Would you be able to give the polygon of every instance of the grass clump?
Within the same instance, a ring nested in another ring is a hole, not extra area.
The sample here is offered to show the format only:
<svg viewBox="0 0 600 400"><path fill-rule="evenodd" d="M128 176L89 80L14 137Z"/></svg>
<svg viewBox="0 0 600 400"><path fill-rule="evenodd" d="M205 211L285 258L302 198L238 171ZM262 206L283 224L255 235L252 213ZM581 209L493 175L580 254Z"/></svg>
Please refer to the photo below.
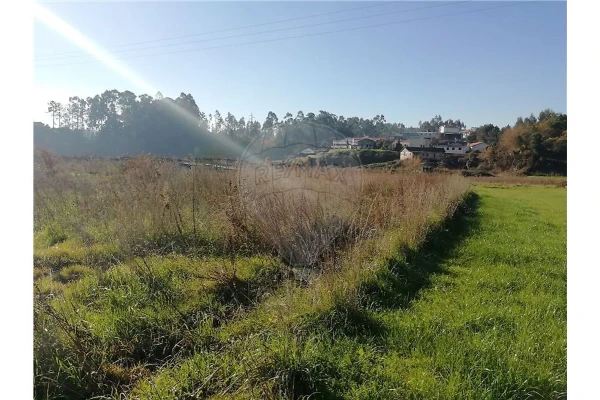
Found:
<svg viewBox="0 0 600 400"><path fill-rule="evenodd" d="M87 247L77 240L69 239L50 247L34 250L34 266L43 268L46 267L56 271L66 267L78 264L83 264L93 266L106 267L118 261L119 253L118 249L114 246L103 244L94 244Z"/></svg>
<svg viewBox="0 0 600 400"><path fill-rule="evenodd" d="M37 310L35 356L39 366L39 390L49 391L70 389L83 393L103 393L130 384L161 364L203 348L213 343L213 330L244 308L251 305L277 283L279 262L265 257L237 260L233 266L225 260L195 261L185 257L173 256L166 258L137 259L127 264L115 266L106 271L98 271L70 284L50 298L39 291L36 301ZM60 282L83 270L70 267L60 272L56 280ZM54 387L49 380L51 376L64 378L60 387Z"/></svg>

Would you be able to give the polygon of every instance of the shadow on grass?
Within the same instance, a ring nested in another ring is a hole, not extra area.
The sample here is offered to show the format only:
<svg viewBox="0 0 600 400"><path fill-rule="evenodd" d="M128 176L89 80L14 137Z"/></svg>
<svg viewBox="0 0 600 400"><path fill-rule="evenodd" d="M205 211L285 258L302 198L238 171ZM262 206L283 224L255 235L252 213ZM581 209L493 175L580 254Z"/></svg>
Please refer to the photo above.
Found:
<svg viewBox="0 0 600 400"><path fill-rule="evenodd" d="M417 249L401 249L397 256L389 259L379 273L373 276L359 288L360 294L358 302L349 302L339 298L331 312L307 318L307 325L317 331L323 327L334 336L338 334L345 336L360 337L366 340L370 338L380 337L384 334L385 326L375 313L387 309L407 308L430 283L432 274L448 274L441 266L461 244L466 237L473 234L479 225L479 219L476 211L480 201L479 196L471 192L459 206L454 215L429 233L424 243ZM309 322L310 318L315 319Z"/></svg>
<svg viewBox="0 0 600 400"><path fill-rule="evenodd" d="M450 273L442 268L443 264L461 244L465 238L472 234L478 228L480 223L477 211L480 201L480 197L471 191L458 208L453 216L428 234L425 242L417 250L405 249L396 257L389 259L385 268L376 276L361 287L363 305L369 309L375 311L387 309L406 308L418 297L420 292L431 283L431 274Z"/></svg>

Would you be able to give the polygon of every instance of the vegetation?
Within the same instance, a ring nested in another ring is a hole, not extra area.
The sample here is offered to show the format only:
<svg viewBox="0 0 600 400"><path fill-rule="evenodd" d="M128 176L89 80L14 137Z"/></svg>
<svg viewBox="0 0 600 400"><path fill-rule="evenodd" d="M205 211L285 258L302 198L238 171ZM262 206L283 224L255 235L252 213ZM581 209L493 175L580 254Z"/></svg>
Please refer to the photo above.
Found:
<svg viewBox="0 0 600 400"><path fill-rule="evenodd" d="M34 140L37 147L50 149L63 156L117 156L147 154L184 157L191 155L199 157L216 156L238 157L245 147L258 137L267 141L270 147L288 146L295 143L302 143L304 148L293 148L297 153L310 145L317 148L323 144L314 138L327 137L330 133L335 138L358 136L381 136L401 133L405 126L400 123L388 123L383 115L378 115L371 119L338 116L322 110L318 114L299 111L295 117L289 112L281 119L273 112L269 112L262 124L252 117L248 121L244 116L238 119L230 113L223 114L217 110L209 114L199 109L192 95L183 93L175 99L164 97L159 93L154 97L145 94L138 96L130 91L111 90L87 99L71 97L67 106L55 101L49 103L48 111L52 116L51 126L36 122L34 126ZM274 152L277 158L285 154ZM294 139L286 143L286 137Z"/></svg>
<svg viewBox="0 0 600 400"><path fill-rule="evenodd" d="M85 398L123 393L145 397L154 380L167 380L171 370L192 374L179 387L153 393L178 397L189 390L201 397L221 391L230 394L259 390L265 396L294 397L320 385L316 375L307 374L287 350L296 341L330 328L344 335L363 331L363 318L368 318L369 293L377 276L404 258L404 249L416 249L431 230L455 211L469 185L460 176L371 173L357 169L343 170L343 182L319 180L318 175L293 175L291 180L259 187L238 185L233 172L197 168L181 170L176 163L144 157L121 162L103 160L65 161L47 152L38 153L35 178L35 249L34 253L35 319L35 398ZM296 193L271 189L294 183L305 189ZM247 351L261 352L258 370ZM241 372L253 370L252 375L242 378Z"/></svg>
<svg viewBox="0 0 600 400"><path fill-rule="evenodd" d="M488 160L502 169L519 170L524 170L529 173L534 172L555 173L566 174L567 168L567 115L559 114L546 110L541 112L538 119L533 116L524 121L518 120L517 124L503 133L496 149L488 154Z"/></svg>
<svg viewBox="0 0 600 400"><path fill-rule="evenodd" d="M415 252L408 251L401 260L394 258L361 286L363 298L351 308L341 298L333 313L314 317L303 323L276 327L288 319L283 314L272 314L278 307L271 303L269 308L260 307L249 318L264 318L256 336L240 336L244 331L234 325L223 333L232 347L224 357L213 357L210 352L199 354L177 365L161 369L155 376L141 380L132 392L134 398L183 398L190 396L217 398L296 398L309 395L317 398L380 399L396 398L509 399L566 397L566 199L564 188L479 186L454 219L430 234L430 239ZM285 311L295 313L299 303L285 306ZM533 240L522 242L523 236Z"/></svg>
<svg viewBox="0 0 600 400"><path fill-rule="evenodd" d="M403 123L388 123L382 114L370 119L339 116L322 110L317 114L300 111L294 116L288 112L281 121L275 113L270 111L262 124L252 117L248 122L244 117L238 119L229 112L225 118L219 111L207 114L198 107L192 95L183 93L175 99L165 98L159 93L154 98L147 95L138 96L129 91L112 90L86 99L71 97L67 106L54 101L49 103L48 111L52 116L52 127L38 122L34 123L34 143L39 148L46 148L65 156L133 156L147 153L175 157L240 157L248 146L255 147L259 139L262 158L281 159L296 155L307 147L318 148L330 148L332 140L347 137L382 137L401 136L407 129ZM444 167L490 170L510 170L525 173L551 173L566 174L566 143L567 116L547 109L540 112L538 116L519 117L514 126L508 125L501 129L493 124L485 124L471 131L467 138L469 142L481 141L492 145L483 155L460 158L446 158ZM461 120L443 120L439 114L429 121L420 121L418 129L422 131L436 131L442 126L467 128ZM401 144L389 140L378 143L382 150L399 151ZM363 164L391 161L393 157L384 159L380 155ZM262 154L264 148L270 149L267 153Z"/></svg>
<svg viewBox="0 0 600 400"><path fill-rule="evenodd" d="M507 185L524 186L539 185L546 186L567 187L567 178L560 176L527 176L504 174L505 175L491 176L478 176L470 177L470 182L474 183L478 183L498 185Z"/></svg>
<svg viewBox="0 0 600 400"><path fill-rule="evenodd" d="M419 159L400 163L397 150L334 150L284 165L258 159L231 170L202 166L186 168L170 158L65 159L47 150L36 151L34 185L34 337L35 397L40 399L105 397L158 398L417 398L564 398L566 389L566 355L565 178L552 177L483 176L492 171L561 173L563 150L566 163L566 116L547 111L500 131L497 145L482 154L467 157L470 179L453 172L422 174ZM76 127L43 128L48 134L81 132L82 144L108 147L114 140L127 141L129 123L138 127L150 122L122 105L112 117L75 118ZM324 125L298 122L280 123L270 114L270 122L255 130L273 144L292 139L292 152L301 149ZM189 145L198 144L197 125L180 123L170 134L190 137ZM250 151L262 146L246 135L227 134L234 144L248 140ZM145 98L149 107L161 107L169 115L171 100ZM176 102L194 112L192 96L183 95ZM163 125L151 145L160 153ZM235 151L228 143L215 141L222 149ZM445 160L446 169L459 159ZM469 181L478 185L470 194Z"/></svg>

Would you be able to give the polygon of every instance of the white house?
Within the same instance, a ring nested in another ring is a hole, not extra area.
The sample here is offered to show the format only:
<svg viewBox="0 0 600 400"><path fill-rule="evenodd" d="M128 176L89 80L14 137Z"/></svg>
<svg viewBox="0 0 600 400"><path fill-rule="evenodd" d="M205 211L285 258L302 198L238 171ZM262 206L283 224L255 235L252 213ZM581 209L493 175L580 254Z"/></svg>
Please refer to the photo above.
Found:
<svg viewBox="0 0 600 400"><path fill-rule="evenodd" d="M353 138L344 138L346 139L334 140L333 140L331 148L334 149L347 149L351 148L351 143L352 145Z"/></svg>
<svg viewBox="0 0 600 400"><path fill-rule="evenodd" d="M452 127L440 126L439 129L439 133L444 134L460 134L460 128L456 127Z"/></svg>
<svg viewBox="0 0 600 400"><path fill-rule="evenodd" d="M435 132L405 132L402 136L404 145L410 147L431 147L433 140L438 138L439 133Z"/></svg>
<svg viewBox="0 0 600 400"><path fill-rule="evenodd" d="M413 137L410 137L408 140L409 144L407 145L410 147L431 147L431 145L433 138L428 136L417 136Z"/></svg>
<svg viewBox="0 0 600 400"><path fill-rule="evenodd" d="M470 149L466 142L446 142L448 143L439 144L434 147L439 148L440 148L444 150L446 154L450 154L457 155L465 154L470 151Z"/></svg>
<svg viewBox="0 0 600 400"><path fill-rule="evenodd" d="M375 142L372 138L368 137L363 137L361 138L346 138L338 140L333 140L331 148L334 149L371 149L375 147Z"/></svg>
<svg viewBox="0 0 600 400"><path fill-rule="evenodd" d="M402 138L404 139L419 138L429 138L431 139L440 137L438 132L424 132L420 131L418 132L405 132L402 134Z"/></svg>
<svg viewBox="0 0 600 400"><path fill-rule="evenodd" d="M475 142L473 143L469 143L468 145L471 151L479 151L481 152L486 150L489 145L483 142Z"/></svg>
<svg viewBox="0 0 600 400"><path fill-rule="evenodd" d="M418 157L422 160L427 161L437 160L441 158L444 154L444 150L440 148L434 147L405 147L400 153L400 160L405 160L410 159L414 157Z"/></svg>

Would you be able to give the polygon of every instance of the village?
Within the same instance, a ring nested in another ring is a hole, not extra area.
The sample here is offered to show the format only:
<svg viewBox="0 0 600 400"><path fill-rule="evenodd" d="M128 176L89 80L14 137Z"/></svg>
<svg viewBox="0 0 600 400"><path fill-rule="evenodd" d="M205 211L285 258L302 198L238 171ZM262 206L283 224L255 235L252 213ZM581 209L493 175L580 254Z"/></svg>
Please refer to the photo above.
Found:
<svg viewBox="0 0 600 400"><path fill-rule="evenodd" d="M456 127L441 126L437 132L413 130L407 130L400 135L380 137L375 138L371 136L346 138L333 140L329 148L307 148L298 153L296 157L306 157L314 156L319 153L335 150L388 150L400 152L400 160L405 160L417 157L425 163L435 164L442 159L444 155L453 156L457 158L464 156L469 153L483 152L489 145L483 142L467 142L467 139L474 129L462 130Z"/></svg>

